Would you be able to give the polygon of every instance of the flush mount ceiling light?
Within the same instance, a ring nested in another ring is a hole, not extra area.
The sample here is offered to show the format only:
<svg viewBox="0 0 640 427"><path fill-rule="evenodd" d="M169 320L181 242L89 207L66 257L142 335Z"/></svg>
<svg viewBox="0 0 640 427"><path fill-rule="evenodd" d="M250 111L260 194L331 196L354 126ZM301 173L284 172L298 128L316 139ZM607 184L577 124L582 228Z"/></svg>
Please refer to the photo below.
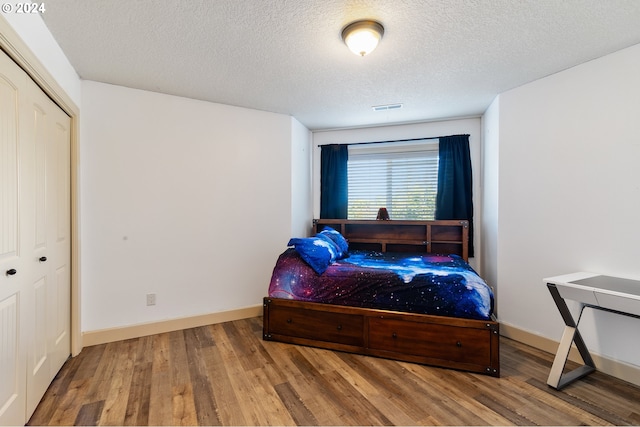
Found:
<svg viewBox="0 0 640 427"><path fill-rule="evenodd" d="M370 20L363 20L354 22L346 26L342 31L342 38L345 43L353 53L360 56L364 56L371 52L376 48L384 33L384 27L378 22Z"/></svg>

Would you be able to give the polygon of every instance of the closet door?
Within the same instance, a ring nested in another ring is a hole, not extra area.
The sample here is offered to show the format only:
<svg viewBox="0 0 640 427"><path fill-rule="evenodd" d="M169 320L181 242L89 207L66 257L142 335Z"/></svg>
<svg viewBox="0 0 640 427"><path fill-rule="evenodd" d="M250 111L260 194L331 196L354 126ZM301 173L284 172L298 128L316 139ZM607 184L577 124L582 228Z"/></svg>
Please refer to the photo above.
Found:
<svg viewBox="0 0 640 427"><path fill-rule="evenodd" d="M24 214L21 207L20 186L29 184L21 181L20 173L22 169L20 162L22 148L19 143L19 113L18 106L24 79L22 72L4 53L0 51L0 130L0 207L0 373L0 424L9 425L24 425L26 389L25 377L26 367L26 342L21 334L21 321L23 294L23 289L27 260L21 245L24 227L20 215Z"/></svg>
<svg viewBox="0 0 640 427"><path fill-rule="evenodd" d="M70 119L58 106L49 99L31 79L0 51L0 216L0 410L0 425L21 425L28 420L54 377L70 353Z"/></svg>
<svg viewBox="0 0 640 427"><path fill-rule="evenodd" d="M25 306L33 312L25 322L29 337L27 351L27 419L30 417L55 375L70 353L70 277L69 273L70 253L69 147L70 135L69 131L70 119L28 78L25 89L26 101L22 105L24 110L20 124L22 145L28 149L27 159L22 161L32 183L27 209L31 212L30 228L24 232L25 250L31 263L28 268L28 286L25 290Z"/></svg>
<svg viewBox="0 0 640 427"><path fill-rule="evenodd" d="M71 205L71 167L70 163L71 119L52 101L46 96L45 99L48 103L48 131L46 141L46 217L50 220L47 224L47 252L37 256L39 262L45 255L50 287L50 297L47 301L49 353L51 360L50 383L71 353ZM36 87L42 96L45 95Z"/></svg>

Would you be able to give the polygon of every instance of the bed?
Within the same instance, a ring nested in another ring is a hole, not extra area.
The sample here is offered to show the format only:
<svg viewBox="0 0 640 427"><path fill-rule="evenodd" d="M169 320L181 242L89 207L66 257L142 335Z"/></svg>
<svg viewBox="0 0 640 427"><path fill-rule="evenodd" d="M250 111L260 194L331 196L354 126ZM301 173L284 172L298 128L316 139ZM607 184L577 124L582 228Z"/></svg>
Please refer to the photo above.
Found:
<svg viewBox="0 0 640 427"><path fill-rule="evenodd" d="M493 312L493 291L468 264L468 222L455 220L419 221L383 221L327 220L314 220L314 238L291 240L292 247L282 253L275 265L267 296L264 300L263 339L329 349L499 376L499 325ZM335 240L330 253L343 251L315 266L315 259L308 259L301 245L329 239ZM346 251L335 238L336 231L349 244Z"/></svg>

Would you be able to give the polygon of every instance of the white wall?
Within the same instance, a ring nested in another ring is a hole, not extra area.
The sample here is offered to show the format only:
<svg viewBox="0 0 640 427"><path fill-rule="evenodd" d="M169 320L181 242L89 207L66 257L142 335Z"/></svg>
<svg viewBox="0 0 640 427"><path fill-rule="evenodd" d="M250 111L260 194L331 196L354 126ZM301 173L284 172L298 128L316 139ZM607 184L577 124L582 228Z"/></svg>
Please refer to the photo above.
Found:
<svg viewBox="0 0 640 427"><path fill-rule="evenodd" d="M286 247L292 228L292 130L296 128L296 151L305 146L304 131L289 116L198 101L88 81L84 81L82 89L82 229L83 332L217 312L257 305L266 294L271 273L277 257ZM157 293L157 306L146 307L146 293ZM303 176L304 167L296 171Z"/></svg>
<svg viewBox="0 0 640 427"><path fill-rule="evenodd" d="M419 138L433 138L443 136L462 134L469 134L470 150L473 174L474 230L474 239L475 257L470 259L470 263L475 269L480 270L482 255L482 242L479 230L481 222L482 204L480 187L481 171L481 118L468 118L433 122L417 123L401 125L360 128L328 131L317 131L313 133L313 178L314 204L313 208L314 218L318 218L320 210L320 150L319 145L396 140Z"/></svg>
<svg viewBox="0 0 640 427"><path fill-rule="evenodd" d="M481 270L484 279L489 283L493 284L496 291L496 300L500 298L500 291L498 287L497 273L498 267L498 254L497 249L499 199L499 122L500 104L498 96L486 111L482 119L481 180L482 208L481 223L476 226L483 237L481 250L483 255Z"/></svg>
<svg viewBox="0 0 640 427"><path fill-rule="evenodd" d="M292 211L291 236L304 236L310 233L312 226L312 178L311 174L312 166L312 151L311 149L312 133L305 127L296 120L292 118L292 142L291 146L292 150L291 165L291 201Z"/></svg>
<svg viewBox="0 0 640 427"><path fill-rule="evenodd" d="M563 323L543 282L543 278L578 271L588 271L640 280L639 246L640 230L637 224L640 209L640 44L632 47L501 94L499 98L499 117L494 115L492 127L499 128L499 210L497 220L497 274L499 293L498 315L501 321L555 340L560 340ZM637 350L637 334L640 320L586 309L580 328L589 349L605 357L640 366L640 354Z"/></svg>

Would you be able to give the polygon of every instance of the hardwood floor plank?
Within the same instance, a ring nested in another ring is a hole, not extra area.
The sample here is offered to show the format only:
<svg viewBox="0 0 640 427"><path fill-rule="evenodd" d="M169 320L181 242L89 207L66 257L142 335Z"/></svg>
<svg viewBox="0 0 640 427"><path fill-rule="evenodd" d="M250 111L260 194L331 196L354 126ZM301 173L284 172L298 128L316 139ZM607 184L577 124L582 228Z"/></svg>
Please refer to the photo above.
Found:
<svg viewBox="0 0 640 427"><path fill-rule="evenodd" d="M334 352L327 351L322 353L322 359L345 379L356 390L368 401L375 407L388 417L389 424L398 425L413 425L418 422L409 416L391 400L386 397L384 390L368 381L368 379L359 372L353 368ZM360 356L350 355L353 357L362 357Z"/></svg>
<svg viewBox="0 0 640 427"><path fill-rule="evenodd" d="M300 347L300 351L311 364L316 367L323 377L326 377L332 386L340 390L339 394L344 395L344 401L349 402L349 412L360 415L359 424L364 425L390 425L394 424L409 425L415 422L392 403L388 402L385 398L380 398L379 388L371 384L363 377L359 375L334 352L325 350ZM353 357L361 357L363 356L351 355ZM384 412L382 408L388 409Z"/></svg>
<svg viewBox="0 0 640 427"><path fill-rule="evenodd" d="M170 382L172 397L172 418L169 424L179 426L197 425L197 421L195 403L189 370L189 361L184 340L184 331L175 331L169 333Z"/></svg>
<svg viewBox="0 0 640 427"><path fill-rule="evenodd" d="M389 380L393 382L402 389L403 400L409 399L413 401L415 406L420 408L428 417L434 420L439 424L452 423L456 425L476 424L468 421L468 417L464 417L466 410L460 406L454 398L428 383L421 380L410 372L406 367L404 363L397 363L381 359L374 359L376 365L385 365L389 373ZM450 373L454 375L455 370Z"/></svg>
<svg viewBox="0 0 640 427"><path fill-rule="evenodd" d="M106 344L101 356L93 373L87 372L82 372L81 378L88 378L92 381L89 382L90 388L86 391L85 398L87 402L97 401L106 399L109 391L109 384L111 380L111 376L114 369L118 354L120 354L122 348L127 345L126 341L112 343Z"/></svg>
<svg viewBox="0 0 640 427"><path fill-rule="evenodd" d="M291 386L289 382L285 382L274 386L276 392L290 414L293 424L298 425L318 425L318 421L302 399ZM281 425L291 425L291 424L283 422Z"/></svg>
<svg viewBox="0 0 640 427"><path fill-rule="evenodd" d="M431 420L430 424L439 424L429 412L429 408L422 403L421 390L415 390L410 384L398 379L398 369L403 370L402 366L396 366L396 362L387 361L382 359L370 358L362 356L343 353L338 353L339 357L350 365L355 370L361 373L375 387L384 393L384 397L414 421L414 423L421 424L423 420Z"/></svg>
<svg viewBox="0 0 640 427"><path fill-rule="evenodd" d="M153 343L155 336L146 336L138 339L138 344L135 355L135 361L133 367L133 373L131 381L131 387L124 420L123 425L149 425L149 419L150 394L151 386L151 374L154 356Z"/></svg>
<svg viewBox="0 0 640 427"><path fill-rule="evenodd" d="M319 388L317 382L315 382L313 376L299 370L294 360L301 357L297 346L291 346L285 345L285 347L280 347L282 354L287 362L281 365L285 372L289 377L290 384L305 405L312 413L318 421L319 425L344 425L348 423L342 419L342 412L341 405L336 406L335 401L339 400L339 396L335 396L327 395L323 389Z"/></svg>
<svg viewBox="0 0 640 427"><path fill-rule="evenodd" d="M570 405L554 396L550 389L539 389L525 382L508 379L509 383L513 386L513 391L517 393L527 395L528 399L527 403L518 409L526 417L535 420L536 424L549 425L606 425L607 423L603 420Z"/></svg>
<svg viewBox="0 0 640 427"><path fill-rule="evenodd" d="M111 375L111 379L108 392L104 401L103 412L100 421L100 425L123 425L126 416L127 404L130 394L137 349L137 342L133 340L128 340L123 342L119 349L119 353Z"/></svg>
<svg viewBox="0 0 640 427"><path fill-rule="evenodd" d="M152 363L147 362L135 364L133 376L131 382L131 389L129 393L123 425L149 425L149 410L150 388Z"/></svg>
<svg viewBox="0 0 640 427"><path fill-rule="evenodd" d="M519 409L529 404L529 399L527 394L516 392L508 381L499 381L496 385L496 381L490 381L491 378L468 373L462 373L463 377L460 381L470 384L474 387L475 391L473 398L481 403L489 409L508 420L508 424L517 425L535 425L534 420L526 417Z"/></svg>
<svg viewBox="0 0 640 427"><path fill-rule="evenodd" d="M328 399L333 407L336 415L339 420L345 424L354 425L362 425L355 414L351 411L349 399L345 397L339 392L337 392L333 384L326 379L299 351L291 352L293 362L313 386L313 388L318 395L321 395Z"/></svg>
<svg viewBox="0 0 640 427"><path fill-rule="evenodd" d="M579 388L578 383L574 383L566 387L563 391L579 400L586 402L594 410L598 409L603 411L603 418L615 420L622 413L624 420L631 420L633 425L640 425L640 388L634 386L628 383L618 382L612 384L608 381L609 377L599 372L595 372L582 380ZM612 392L604 395L601 391L604 387Z"/></svg>
<svg viewBox="0 0 640 427"><path fill-rule="evenodd" d="M234 387L233 377L237 371L239 364L230 348L226 334L222 325L211 325L211 329L217 341L216 347L211 349L208 355L208 376L213 388L213 393L212 397L218 404L218 415L220 420L223 425L246 425L247 423L244 416L244 412L241 407L242 402L245 397L237 392Z"/></svg>
<svg viewBox="0 0 640 427"><path fill-rule="evenodd" d="M231 385L240 402L239 406L246 422L251 425L292 425L293 421L284 404L280 399L272 383L268 382L268 377L274 362L265 350L259 352L258 348L262 348L261 335L256 334L257 330L253 328L246 322L240 324L236 322L222 325L225 339L219 340L219 350L228 370ZM229 360L235 360L240 363L228 363Z"/></svg>
<svg viewBox="0 0 640 427"><path fill-rule="evenodd" d="M180 386L172 386L171 390L172 394L171 409L172 407L171 421L167 425L184 426L198 425L196 413L195 402L192 388L190 384L184 384Z"/></svg>
<svg viewBox="0 0 640 427"><path fill-rule="evenodd" d="M357 423L360 425L391 425L392 423L387 416L380 411L373 403L369 401L343 377L337 371L333 371L325 376L327 383L331 385L333 393L340 394L344 406L355 415L358 415Z"/></svg>
<svg viewBox="0 0 640 427"><path fill-rule="evenodd" d="M173 411L172 410L173 400L171 382L171 372L170 367L171 363L170 356L170 341L168 332L156 336L154 342L154 354L151 372L151 382L149 406L149 424L154 426L167 425L171 425Z"/></svg>
<svg viewBox="0 0 640 427"><path fill-rule="evenodd" d="M624 408L615 408L614 402L606 402L607 398L598 392L601 400L598 404L603 404L603 409L594 403L572 395L571 388L569 385L564 391L558 391L549 387L546 383L532 378L526 381L529 384L552 395L561 400L570 406L579 410L583 413L588 413L593 415L596 422L600 422L615 425L620 425L625 424L625 420L611 411L624 410Z"/></svg>
<svg viewBox="0 0 640 427"><path fill-rule="evenodd" d="M84 348L80 355L67 361L53 382L30 420L30 425L372 425L639 425L640 388L597 371L559 391L545 385L554 356L508 339L501 338L501 378L370 357L262 340L261 318L254 318Z"/></svg>
<svg viewBox="0 0 640 427"><path fill-rule="evenodd" d="M262 317L256 317L252 318L246 319L245 318L246 322L238 322L241 323L245 323L249 325L251 329L255 336L260 338L261 339L262 339L263 329L263 321Z"/></svg>
<svg viewBox="0 0 640 427"><path fill-rule="evenodd" d="M194 328L190 330L193 334L193 340L190 342L194 345L199 349L204 349L210 347L216 346L216 341L213 337L211 327L202 327L200 328Z"/></svg>
<svg viewBox="0 0 640 427"><path fill-rule="evenodd" d="M264 369L260 368L252 370L247 372L249 378L248 381L253 387L253 392L260 403L266 420L264 425L295 425L292 414L287 408L276 389L277 385L270 381L270 377L265 373L272 368L267 365Z"/></svg>
<svg viewBox="0 0 640 427"><path fill-rule="evenodd" d="M455 402L450 408L457 411L457 416L464 419L462 425L504 425L511 424L509 420L500 414L490 410L474 398L478 393L478 390L474 383L477 375L466 375L462 372L458 372L451 374L447 371L443 369L433 369L420 365L405 363L404 367L416 377L416 381L427 383L434 389L451 397L451 402Z"/></svg>
<svg viewBox="0 0 640 427"><path fill-rule="evenodd" d="M266 362L266 366L270 366L273 368L266 373L274 378L271 380L276 384L288 381L288 379L296 374L300 374L299 370L293 363L287 352L288 349L292 348L291 345L275 342L267 341L263 341L262 346L268 354L268 359L271 362Z"/></svg>
<svg viewBox="0 0 640 427"><path fill-rule="evenodd" d="M192 386L197 420L199 425L222 425L221 421L218 414L218 410L214 396L212 385L209 380L205 363L205 356L202 350L198 345L198 334L192 329L184 330L186 352L189 363L189 373ZM214 346L207 346L206 349L216 348Z"/></svg>
<svg viewBox="0 0 640 427"><path fill-rule="evenodd" d="M78 425L82 426L87 425L97 425L99 419L100 419L104 405L104 401L98 401L83 405L82 405L74 422L74 425Z"/></svg>
<svg viewBox="0 0 640 427"><path fill-rule="evenodd" d="M473 398L476 400L487 408L505 418L508 422L504 425L534 425L535 423L531 420L523 416L515 411L510 407L492 397L484 395L478 395Z"/></svg>
<svg viewBox="0 0 640 427"><path fill-rule="evenodd" d="M265 354L269 360L268 353L258 352L258 347L262 347L260 343L247 323L237 323L229 322L223 324L223 328L238 359L242 365L244 370L249 371L263 366L265 362Z"/></svg>
<svg viewBox="0 0 640 427"><path fill-rule="evenodd" d="M69 380L80 380L88 378L94 378L100 364L104 356L104 353L107 348L107 344L103 344L101 345L92 346L82 350L82 363L77 368L75 372L71 375L69 375Z"/></svg>
<svg viewBox="0 0 640 427"><path fill-rule="evenodd" d="M430 381L425 382L415 375L403 365L402 379L411 387L420 398L419 404L426 408L429 415L436 420L440 424L453 423L457 425L487 425L488 423L466 407L469 402L467 397L456 395L441 389ZM450 382L454 383L460 381L453 377Z"/></svg>
<svg viewBox="0 0 640 427"><path fill-rule="evenodd" d="M69 389L61 396L54 412L50 419L45 422L38 424L47 425L74 425L76 419L81 407L85 400L85 396L88 389L91 385L91 378L85 378L77 381L72 381L69 385ZM37 413L39 410L39 405L36 411ZM33 416L37 416L35 412Z"/></svg>

